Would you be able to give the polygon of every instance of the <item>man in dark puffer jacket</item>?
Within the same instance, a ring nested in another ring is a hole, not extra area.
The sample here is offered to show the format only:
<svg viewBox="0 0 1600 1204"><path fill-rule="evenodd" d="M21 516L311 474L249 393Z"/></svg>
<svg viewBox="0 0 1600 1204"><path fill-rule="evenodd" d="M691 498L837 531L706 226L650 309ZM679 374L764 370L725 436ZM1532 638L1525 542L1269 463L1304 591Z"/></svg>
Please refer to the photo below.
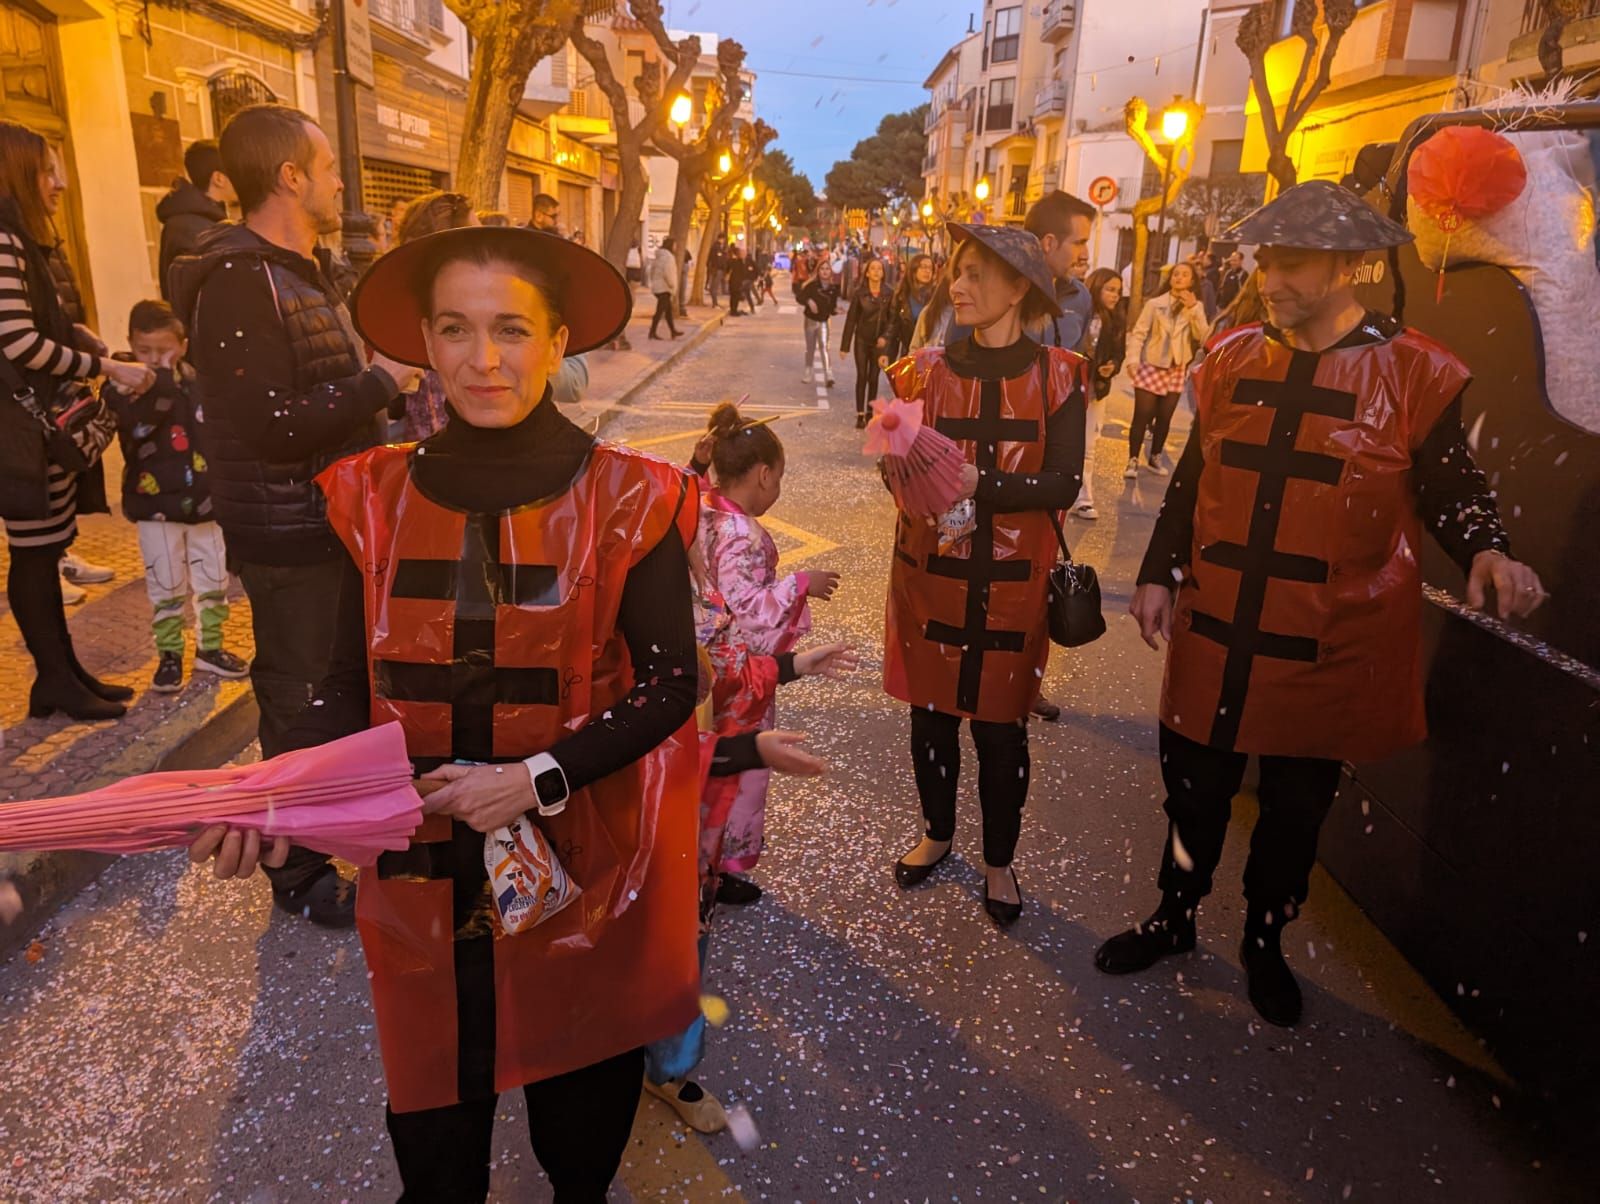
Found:
<svg viewBox="0 0 1600 1204"><path fill-rule="evenodd" d="M285 734L328 669L344 554L326 521L322 497L312 479L339 458L376 446L388 402L420 384L420 372L378 355L367 364L340 296L318 258L317 237L340 229L342 184L327 136L308 116L282 105L255 105L236 113L220 138L223 163L244 211L243 224L219 226L202 238L197 254L176 260L171 273L175 308L188 326L199 401L198 443L209 464L213 507L251 603L256 649L250 675L261 714L259 732L264 757L283 751ZM329 927L353 923L353 893L322 855L295 847L284 867L268 870L278 906Z"/></svg>
<svg viewBox="0 0 1600 1204"><path fill-rule="evenodd" d="M162 224L158 260L158 283L163 299L171 300L169 273L171 264L179 257L195 253L202 237L218 224L227 221L227 205L237 200L231 183L222 168L219 146L212 140L198 140L190 145L184 156L187 179L179 178L157 205L156 216Z"/></svg>

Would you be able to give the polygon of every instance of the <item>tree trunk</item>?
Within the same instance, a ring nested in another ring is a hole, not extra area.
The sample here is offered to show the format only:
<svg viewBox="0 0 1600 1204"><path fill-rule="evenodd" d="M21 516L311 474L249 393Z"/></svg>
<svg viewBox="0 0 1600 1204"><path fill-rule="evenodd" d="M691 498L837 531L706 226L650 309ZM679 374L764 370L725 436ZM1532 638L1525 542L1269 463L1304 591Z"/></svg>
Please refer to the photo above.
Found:
<svg viewBox="0 0 1600 1204"><path fill-rule="evenodd" d="M702 232L701 248L695 268L692 286L692 292L698 304L702 300L704 288L708 277L711 253L721 238L722 209L719 192L713 188L713 196L708 205L708 217L705 228Z"/></svg>
<svg viewBox="0 0 1600 1204"><path fill-rule="evenodd" d="M1293 162L1282 149L1269 150L1267 165L1268 173L1276 183L1278 193L1297 184L1297 172Z"/></svg>
<svg viewBox="0 0 1600 1204"><path fill-rule="evenodd" d="M692 181L696 172L693 158L679 161L669 230L673 243L679 286L678 314L686 317L690 289L684 286L686 278L684 270L690 225L695 205L698 188ZM695 291L695 301L700 302L699 293ZM696 279L700 265L696 264Z"/></svg>
<svg viewBox="0 0 1600 1204"><path fill-rule="evenodd" d="M464 126L474 136L463 139L455 187L470 197L478 208L499 209L501 186L511 128L532 62L522 62L530 56L518 53L517 38L499 26L487 32L475 45L475 62L469 83Z"/></svg>
<svg viewBox="0 0 1600 1204"><path fill-rule="evenodd" d="M628 251L639 236L641 209L649 188L642 161L636 148L630 153L623 150L619 141L620 170L622 178L617 210L604 244L604 256L618 269L625 272ZM645 249L640 241L641 268L645 263Z"/></svg>

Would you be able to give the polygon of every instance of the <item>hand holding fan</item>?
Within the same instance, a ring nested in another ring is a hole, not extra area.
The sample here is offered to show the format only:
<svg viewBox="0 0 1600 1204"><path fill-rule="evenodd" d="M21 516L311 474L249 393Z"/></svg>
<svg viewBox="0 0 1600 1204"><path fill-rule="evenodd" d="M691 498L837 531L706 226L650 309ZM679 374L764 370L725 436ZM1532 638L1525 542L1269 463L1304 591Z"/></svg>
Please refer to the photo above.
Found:
<svg viewBox="0 0 1600 1204"><path fill-rule="evenodd" d="M956 443L923 422L923 402L878 399L874 403L875 415L868 424L864 454L882 456L886 481L899 509L911 516L933 518L947 511L961 495L961 472L967 461Z"/></svg>

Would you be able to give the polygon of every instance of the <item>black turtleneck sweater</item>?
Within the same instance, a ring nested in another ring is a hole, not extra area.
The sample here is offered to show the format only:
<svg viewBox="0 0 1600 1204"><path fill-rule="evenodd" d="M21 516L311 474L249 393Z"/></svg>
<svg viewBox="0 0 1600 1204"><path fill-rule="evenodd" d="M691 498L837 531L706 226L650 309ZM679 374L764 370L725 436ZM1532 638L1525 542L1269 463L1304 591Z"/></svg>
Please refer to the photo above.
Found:
<svg viewBox="0 0 1600 1204"><path fill-rule="evenodd" d="M1086 429L1085 404L1081 389L1076 389L1045 421L1045 446L1040 470L1032 472L1010 472L980 467L975 500L997 512L1058 511L1071 507L1081 489ZM968 336L946 347L946 364L959 377L984 381L1011 380L1030 372L1039 361L1041 345L1025 336L1006 347L987 347ZM1046 409L1054 399L1046 397Z"/></svg>
<svg viewBox="0 0 1600 1204"><path fill-rule="evenodd" d="M623 768L648 753L680 727L693 712L698 672L687 556L674 528L627 573L616 624L627 644L636 683L626 699L545 750L558 761L574 791ZM548 393L526 420L509 429L477 429L454 415L445 429L418 446L413 472L418 489L445 506L477 513L504 511L565 492L585 468L595 441L559 413ZM339 623L329 672L290 735L290 747L311 747L370 726L364 587L355 564L347 560L339 604ZM743 769L754 744L738 760Z"/></svg>

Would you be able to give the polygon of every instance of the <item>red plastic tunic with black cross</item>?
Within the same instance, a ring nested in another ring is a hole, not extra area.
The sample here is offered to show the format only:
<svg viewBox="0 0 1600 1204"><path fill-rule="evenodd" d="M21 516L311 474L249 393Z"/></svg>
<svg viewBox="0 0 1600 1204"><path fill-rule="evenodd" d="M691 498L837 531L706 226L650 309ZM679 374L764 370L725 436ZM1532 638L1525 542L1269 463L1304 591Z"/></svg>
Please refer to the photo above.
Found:
<svg viewBox="0 0 1600 1204"><path fill-rule="evenodd" d="M1420 741L1426 734L1419 649L1422 598L1418 554L1421 531L1411 488L1412 457L1439 418L1469 382L1468 370L1446 348L1409 329L1386 341L1314 352L1291 349L1255 325L1217 336L1194 378L1203 455L1190 564L1178 594L1161 704L1162 722L1197 743L1252 753L1361 761L1381 758Z"/></svg>
<svg viewBox="0 0 1600 1204"><path fill-rule="evenodd" d="M898 516L888 596L885 647L885 691L915 707L993 722L1022 721L1037 698L1048 654L1046 611L1048 576L1058 554L1049 514L1041 511L998 513L982 502L977 507L977 528L958 555L940 555L938 531L920 519ZM943 348L925 348L892 364L887 373L898 398L922 400L926 423L958 442L969 464L1016 474L1040 470L1044 458L1046 420L1082 386L1085 359L1065 349L1048 348L1049 389L1042 388L1041 365L1036 358L1022 375L996 383L964 378L949 369Z"/></svg>
<svg viewBox="0 0 1600 1204"><path fill-rule="evenodd" d="M360 879L356 917L369 969L391 1108L405 1113L480 1097L583 1067L681 1030L698 1014L696 827L700 785L698 737L692 719L650 755L572 794L562 815L537 819L582 894L573 904L531 931L507 936L495 918L482 867L482 835L443 816L430 816L413 839L404 876L386 876L384 861ZM399 720L413 759L507 760L507 772L623 700L633 683L628 654L615 622L629 569L663 538L693 540L698 518L697 487L673 465L600 443L568 491L509 512L480 516L448 508L420 493L411 475L409 447L379 448L341 461L319 476L331 525L363 571L373 724ZM457 992L474 974L477 990Z"/></svg>

